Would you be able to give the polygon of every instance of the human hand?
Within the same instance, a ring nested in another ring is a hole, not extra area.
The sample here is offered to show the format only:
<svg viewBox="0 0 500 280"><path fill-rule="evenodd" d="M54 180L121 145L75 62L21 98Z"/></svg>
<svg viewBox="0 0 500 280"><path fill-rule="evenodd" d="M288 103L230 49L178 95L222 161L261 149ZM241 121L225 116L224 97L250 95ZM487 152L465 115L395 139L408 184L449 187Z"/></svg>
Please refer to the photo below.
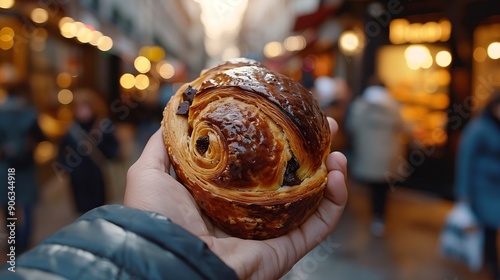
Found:
<svg viewBox="0 0 500 280"><path fill-rule="evenodd" d="M288 272L298 260L315 247L331 233L338 222L345 206L347 199L347 193L345 181L346 169L346 159L344 155L338 152L331 153L327 159L328 179L325 195L316 212L301 226L280 237L266 240L248 240L231 237L218 228L201 212L192 196L185 187L168 174L170 167L169 159L164 145L161 128L150 139L141 156L128 171L127 178L127 185L124 202L126 206L159 213L167 217L204 241L214 253L220 257L226 264L235 270L240 279L276 279ZM333 119L329 118L330 129L333 137L339 127Z"/></svg>

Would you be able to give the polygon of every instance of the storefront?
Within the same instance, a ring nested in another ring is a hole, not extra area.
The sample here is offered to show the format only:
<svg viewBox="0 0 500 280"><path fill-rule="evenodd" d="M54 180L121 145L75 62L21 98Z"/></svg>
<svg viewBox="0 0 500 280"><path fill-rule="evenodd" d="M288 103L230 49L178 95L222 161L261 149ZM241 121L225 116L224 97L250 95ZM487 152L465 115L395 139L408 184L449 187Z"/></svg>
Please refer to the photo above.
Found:
<svg viewBox="0 0 500 280"><path fill-rule="evenodd" d="M375 74L379 76L396 100L401 104L400 113L406 124L407 137L401 140L407 143L407 157L399 159L399 172L390 178L397 185L412 187L444 196L451 196L452 192L453 170L452 153L448 133L449 118L451 73L450 68L453 58L449 45L449 41L452 27L451 22L446 18L438 16L433 20L421 21L418 16L412 18L398 18L391 21L389 27L389 44L380 46L376 51L375 58Z"/></svg>
<svg viewBox="0 0 500 280"><path fill-rule="evenodd" d="M479 25L474 32L473 57L472 82L472 94L469 101L467 103L473 113L476 114L485 106L487 102L494 94L498 94L500 91L500 67L499 63L500 53L500 22L491 21L487 21L484 23Z"/></svg>
<svg viewBox="0 0 500 280"><path fill-rule="evenodd" d="M117 76L120 59L114 54L107 52L112 46L112 39L91 26L80 23L80 29L75 28L71 37L63 27L65 23L77 21L66 16L62 7L47 9L34 2L16 2L13 6L0 8L0 102L4 102L9 95L23 96L34 107L38 114L38 122L42 130L47 137L47 141L41 142L35 150L35 159L38 164L47 163L57 155L57 141L67 130L73 119L71 104L75 92L86 87L96 92L106 101L115 96L119 95L118 77L113 78L113 73Z"/></svg>
<svg viewBox="0 0 500 280"><path fill-rule="evenodd" d="M383 43L371 48L374 54L373 73L379 75L394 96L401 104L401 112L410 132L407 157L400 160L400 176L394 179L401 185L414 188L452 199L453 193L455 159L462 130L469 120L477 114L500 87L500 81L498 61L500 57L500 27L498 17L498 11L486 2L465 4L457 1L456 13L452 13L449 7L436 5L427 7L406 5L403 13L391 19L387 27L387 37Z"/></svg>

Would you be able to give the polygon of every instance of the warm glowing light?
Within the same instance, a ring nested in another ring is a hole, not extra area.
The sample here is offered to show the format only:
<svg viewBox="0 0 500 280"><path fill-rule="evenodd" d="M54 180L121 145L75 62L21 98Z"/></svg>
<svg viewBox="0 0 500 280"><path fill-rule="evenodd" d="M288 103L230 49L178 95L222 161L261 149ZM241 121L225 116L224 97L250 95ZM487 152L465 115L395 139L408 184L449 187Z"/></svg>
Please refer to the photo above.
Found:
<svg viewBox="0 0 500 280"><path fill-rule="evenodd" d="M120 84L123 88L128 89L130 89L134 87L135 83L135 78L132 74L128 73L124 73L120 78Z"/></svg>
<svg viewBox="0 0 500 280"><path fill-rule="evenodd" d="M167 62L162 62L164 63L159 63L157 66L157 70L160 75L163 79L169 79L173 77L175 73L175 69L171 64Z"/></svg>
<svg viewBox="0 0 500 280"><path fill-rule="evenodd" d="M147 73L151 68L151 63L146 57L142 56L138 56L134 61L134 66L137 71L141 73Z"/></svg>
<svg viewBox="0 0 500 280"><path fill-rule="evenodd" d="M13 7L13 6L15 2L14 0L0 0L0 8L6 9L10 9L9 8Z"/></svg>
<svg viewBox="0 0 500 280"><path fill-rule="evenodd" d="M439 82L437 83L442 86L446 86L450 83L451 79L451 75L448 70L444 69L440 69L435 72L435 80Z"/></svg>
<svg viewBox="0 0 500 280"><path fill-rule="evenodd" d="M36 8L32 10L31 15L31 20L36 23L40 24L45 23L48 19L49 16L47 10L46 10L42 8Z"/></svg>
<svg viewBox="0 0 500 280"><path fill-rule="evenodd" d="M450 65L452 60L452 57L449 51L444 50L439 52L436 55L436 63L441 67L446 67Z"/></svg>
<svg viewBox="0 0 500 280"><path fill-rule="evenodd" d="M238 44L238 40L242 24L249 0L233 0L229 1L225 0L194 0L199 4L201 9L200 20L203 25L205 37L204 39L205 49L209 57L207 64L211 64L216 61L220 61L225 50L230 47Z"/></svg>
<svg viewBox="0 0 500 280"><path fill-rule="evenodd" d="M406 42L405 39L405 28L410 24L408 20L404 19L395 19L391 21L390 26L390 33L389 35L391 43L396 44L401 44Z"/></svg>
<svg viewBox="0 0 500 280"><path fill-rule="evenodd" d="M433 62L433 59L429 52L429 54L427 55L426 55L424 60L420 62L420 67L424 69L428 69L432 66Z"/></svg>
<svg viewBox="0 0 500 280"><path fill-rule="evenodd" d="M36 147L33 154L35 162L39 164L42 164L47 162L53 158L56 154L56 150L55 145L48 141L41 141Z"/></svg>
<svg viewBox="0 0 500 280"><path fill-rule="evenodd" d="M389 38L392 44L415 43L443 41L448 41L450 37L452 27L450 21L443 19L438 22L433 21L424 23L411 23L405 19L395 19L391 21L389 28Z"/></svg>
<svg viewBox="0 0 500 280"><path fill-rule="evenodd" d="M414 43L418 43L423 42L422 38L420 38L420 31L422 28L422 24L420 23L414 23L410 25L409 26L405 31L405 38L407 42Z"/></svg>
<svg viewBox="0 0 500 280"><path fill-rule="evenodd" d="M13 29L9 27L2 27L4 28L0 29L0 49L7 50L13 47L14 43L14 38L15 34Z"/></svg>
<svg viewBox="0 0 500 280"><path fill-rule="evenodd" d="M77 27L74 22L66 22L61 25L60 30L61 35L66 38L72 38L76 36L77 32L78 32Z"/></svg>
<svg viewBox="0 0 500 280"><path fill-rule="evenodd" d="M165 52L164 49L158 46L143 46L139 51L139 55L142 56L146 57L148 59L152 62L158 62L162 60L165 56Z"/></svg>
<svg viewBox="0 0 500 280"><path fill-rule="evenodd" d="M70 17L64 17L60 19L58 25L60 29L61 29L64 24L67 23L74 23L74 20Z"/></svg>
<svg viewBox="0 0 500 280"><path fill-rule="evenodd" d="M93 34L92 30L85 26L78 30L76 37L81 43L89 43L92 38Z"/></svg>
<svg viewBox="0 0 500 280"><path fill-rule="evenodd" d="M423 24L419 31L419 35L423 42L434 42L438 41L441 37L442 31L438 23L436 22L431 21Z"/></svg>
<svg viewBox="0 0 500 280"><path fill-rule="evenodd" d="M62 73L59 73L56 79L56 81L57 85L61 88L67 88L71 85L72 81L72 77L69 73L65 72L60 72Z"/></svg>
<svg viewBox="0 0 500 280"><path fill-rule="evenodd" d="M15 33L13 29L9 27L2 27L4 28L0 29L0 35L8 35L13 38L15 35Z"/></svg>
<svg viewBox="0 0 500 280"><path fill-rule="evenodd" d="M148 88L148 87L150 83L148 76L147 76L143 74L140 74L136 76L135 81L135 87L140 90L144 90L144 89Z"/></svg>
<svg viewBox="0 0 500 280"><path fill-rule="evenodd" d="M84 23L77 21L73 23L74 27L73 32L74 30L74 36L72 37L76 37L80 29L84 28L85 27L86 27Z"/></svg>
<svg viewBox="0 0 500 280"><path fill-rule="evenodd" d="M435 93L438 89L438 84L436 80L432 79L424 79L423 83L423 87L425 91L431 93Z"/></svg>
<svg viewBox="0 0 500 280"><path fill-rule="evenodd" d="M291 36L286 38L284 42L284 46L287 51L299 51L305 48L306 46L306 41L304 37L300 35L296 35L298 36Z"/></svg>
<svg viewBox="0 0 500 280"><path fill-rule="evenodd" d="M474 51L473 53L473 57L475 61L480 62L484 62L486 60L487 56L487 52L485 48L481 47L477 47Z"/></svg>
<svg viewBox="0 0 500 280"><path fill-rule="evenodd" d="M340 49L346 54L353 54L360 50L360 40L358 35L353 31L345 31L340 35L339 42Z"/></svg>
<svg viewBox="0 0 500 280"><path fill-rule="evenodd" d="M40 113L38 118L38 122L40 126L41 129L45 135L49 137L53 137L60 136L62 132L61 131L61 126L60 122L56 118L51 115L47 113Z"/></svg>
<svg viewBox="0 0 500 280"><path fill-rule="evenodd" d="M269 58L272 58L277 57L283 54L284 50L281 43L276 41L274 41L266 44L264 48L264 55Z"/></svg>
<svg viewBox="0 0 500 280"><path fill-rule="evenodd" d="M422 45L411 45L406 48L404 54L407 64L410 69L415 70L421 68L427 69L432 66L433 60L429 50L426 46Z"/></svg>
<svg viewBox="0 0 500 280"><path fill-rule="evenodd" d="M452 26L450 21L444 19L439 21L439 25L441 30L441 36L440 41L444 42L449 40L451 33Z"/></svg>
<svg viewBox="0 0 500 280"><path fill-rule="evenodd" d="M496 59L500 58L500 43L498 42L494 42L490 44L489 45L487 48L487 52L488 56L492 59Z"/></svg>
<svg viewBox="0 0 500 280"><path fill-rule="evenodd" d="M98 41L103 35L100 31L94 30L93 32L92 30L92 35L90 40L89 43L94 46L97 46L98 45Z"/></svg>
<svg viewBox="0 0 500 280"><path fill-rule="evenodd" d="M103 36L98 39L97 44L98 49L102 51L106 51L110 50L113 46L113 42L111 38L108 36Z"/></svg>
<svg viewBox="0 0 500 280"><path fill-rule="evenodd" d="M64 105L71 103L73 100L73 94L70 90L66 89L63 89L58 93L57 98L60 103Z"/></svg>

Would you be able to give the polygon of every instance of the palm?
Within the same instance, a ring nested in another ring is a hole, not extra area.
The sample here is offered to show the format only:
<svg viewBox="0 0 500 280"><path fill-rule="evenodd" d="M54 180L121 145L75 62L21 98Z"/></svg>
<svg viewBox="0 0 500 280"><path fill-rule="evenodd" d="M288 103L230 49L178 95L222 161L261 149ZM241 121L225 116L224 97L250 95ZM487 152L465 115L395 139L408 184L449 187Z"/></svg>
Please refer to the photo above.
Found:
<svg viewBox="0 0 500 280"><path fill-rule="evenodd" d="M339 153L331 153L327 160L328 176L328 183L325 197L314 214L300 227L280 237L262 241L240 239L229 236L216 227L209 218L202 214L190 193L178 182L167 173L169 169L169 163L160 130L151 139L139 160L130 168L127 178L127 186L124 204L128 206L159 213L166 216L174 222L202 239L209 247L215 253L227 264L235 270L240 278L275 279L287 272L299 259L323 240L333 229L341 215L347 198L344 176L346 172L346 164L345 157ZM336 124L331 121L332 136L336 130Z"/></svg>

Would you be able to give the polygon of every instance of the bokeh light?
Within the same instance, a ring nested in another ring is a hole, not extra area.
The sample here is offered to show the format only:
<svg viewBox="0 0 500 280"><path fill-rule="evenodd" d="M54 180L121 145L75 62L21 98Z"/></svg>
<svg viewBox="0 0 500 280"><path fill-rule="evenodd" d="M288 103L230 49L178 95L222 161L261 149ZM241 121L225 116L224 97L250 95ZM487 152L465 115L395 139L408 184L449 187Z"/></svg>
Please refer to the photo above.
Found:
<svg viewBox="0 0 500 280"><path fill-rule="evenodd" d="M14 38L15 34L13 29L9 27L2 27L4 28L0 29L0 49L7 50L13 47L14 43Z"/></svg>
<svg viewBox="0 0 500 280"><path fill-rule="evenodd" d="M147 73L151 68L151 62L146 57L142 56L138 56L134 61L134 66L137 71L141 73Z"/></svg>
<svg viewBox="0 0 500 280"><path fill-rule="evenodd" d="M60 27L60 32L63 37L68 38L72 38L76 36L77 32L77 28L74 22L64 22Z"/></svg>
<svg viewBox="0 0 500 280"><path fill-rule="evenodd" d="M66 89L61 89L63 90L60 90L57 96L58 101L62 104L65 105L66 105L72 102L73 100L73 94L70 90Z"/></svg>
<svg viewBox="0 0 500 280"><path fill-rule="evenodd" d="M439 52L436 55L436 64L440 66L441 67L446 67L450 65L452 60L452 57L449 51L444 50Z"/></svg>
<svg viewBox="0 0 500 280"><path fill-rule="evenodd" d="M36 8L32 10L31 15L31 20L36 23L41 24L47 22L49 16L48 11L42 8Z"/></svg>
<svg viewBox="0 0 500 280"><path fill-rule="evenodd" d="M487 56L487 52L485 48L481 47L477 47L474 51L473 53L473 57L475 61L480 62L484 62L486 60Z"/></svg>
<svg viewBox="0 0 500 280"><path fill-rule="evenodd" d="M91 45L96 46L98 45L98 40L103 36L102 32L95 30L93 30L92 33L91 38L89 42Z"/></svg>
<svg viewBox="0 0 500 280"><path fill-rule="evenodd" d="M426 69L432 66L433 60L429 50L426 46L422 45L414 44L416 45L411 45L406 48L404 52L405 60L406 58L407 65L410 69L415 70L422 68Z"/></svg>
<svg viewBox="0 0 500 280"><path fill-rule="evenodd" d="M140 90L143 90L149 87L150 81L149 82L149 77L143 74L140 74L135 77L135 87Z"/></svg>
<svg viewBox="0 0 500 280"><path fill-rule="evenodd" d="M139 55L142 56L146 57L148 59L152 62L158 62L165 58L165 52L163 48L158 46L143 46L139 51Z"/></svg>
<svg viewBox="0 0 500 280"><path fill-rule="evenodd" d="M56 81L57 85L61 88L67 88L71 85L72 81L72 77L69 73L65 72L60 72L62 73L59 73L56 79Z"/></svg>
<svg viewBox="0 0 500 280"><path fill-rule="evenodd" d="M103 36L98 39L97 44L98 49L102 51L109 51L113 46L113 40L108 36Z"/></svg>
<svg viewBox="0 0 500 280"><path fill-rule="evenodd" d="M74 23L74 20L70 17L64 17L59 20L58 25L60 29L62 28L64 24L69 23Z"/></svg>
<svg viewBox="0 0 500 280"><path fill-rule="evenodd" d="M269 58L272 58L277 57L283 54L285 52L281 43L276 41L272 41L272 42L267 43L264 48L264 55Z"/></svg>
<svg viewBox="0 0 500 280"><path fill-rule="evenodd" d="M169 79L173 77L175 73L175 68L169 63L165 61L164 61L157 64L157 70L160 76L164 79Z"/></svg>
<svg viewBox="0 0 500 280"><path fill-rule="evenodd" d="M496 59L500 58L500 43L498 42L494 42L490 44L489 44L487 48L487 52L488 56L492 59Z"/></svg>
<svg viewBox="0 0 500 280"><path fill-rule="evenodd" d="M56 147L51 142L47 141L41 141L36 147L34 153L34 158L35 162L39 164L43 164L49 161L55 157L56 155Z"/></svg>
<svg viewBox="0 0 500 280"><path fill-rule="evenodd" d="M353 54L357 52L360 48L360 40L359 36L353 31L349 30L344 32L340 35L339 42L340 49L341 49L343 53L348 54Z"/></svg>
<svg viewBox="0 0 500 280"><path fill-rule="evenodd" d="M123 88L128 89L130 89L134 87L135 83L135 78L132 74L128 73L124 73L120 78L120 84Z"/></svg>
<svg viewBox="0 0 500 280"><path fill-rule="evenodd" d="M0 0L0 8L6 9L10 9L9 8L13 7L13 6L15 2L14 0Z"/></svg>
<svg viewBox="0 0 500 280"><path fill-rule="evenodd" d="M284 42L284 46L287 51L299 51L305 48L306 46L306 40L303 36L299 35L295 36L290 36L286 38Z"/></svg>
<svg viewBox="0 0 500 280"><path fill-rule="evenodd" d="M91 40L93 35L93 31L86 26L84 26L78 30L76 36L77 40L81 42L82 43L89 43Z"/></svg>

